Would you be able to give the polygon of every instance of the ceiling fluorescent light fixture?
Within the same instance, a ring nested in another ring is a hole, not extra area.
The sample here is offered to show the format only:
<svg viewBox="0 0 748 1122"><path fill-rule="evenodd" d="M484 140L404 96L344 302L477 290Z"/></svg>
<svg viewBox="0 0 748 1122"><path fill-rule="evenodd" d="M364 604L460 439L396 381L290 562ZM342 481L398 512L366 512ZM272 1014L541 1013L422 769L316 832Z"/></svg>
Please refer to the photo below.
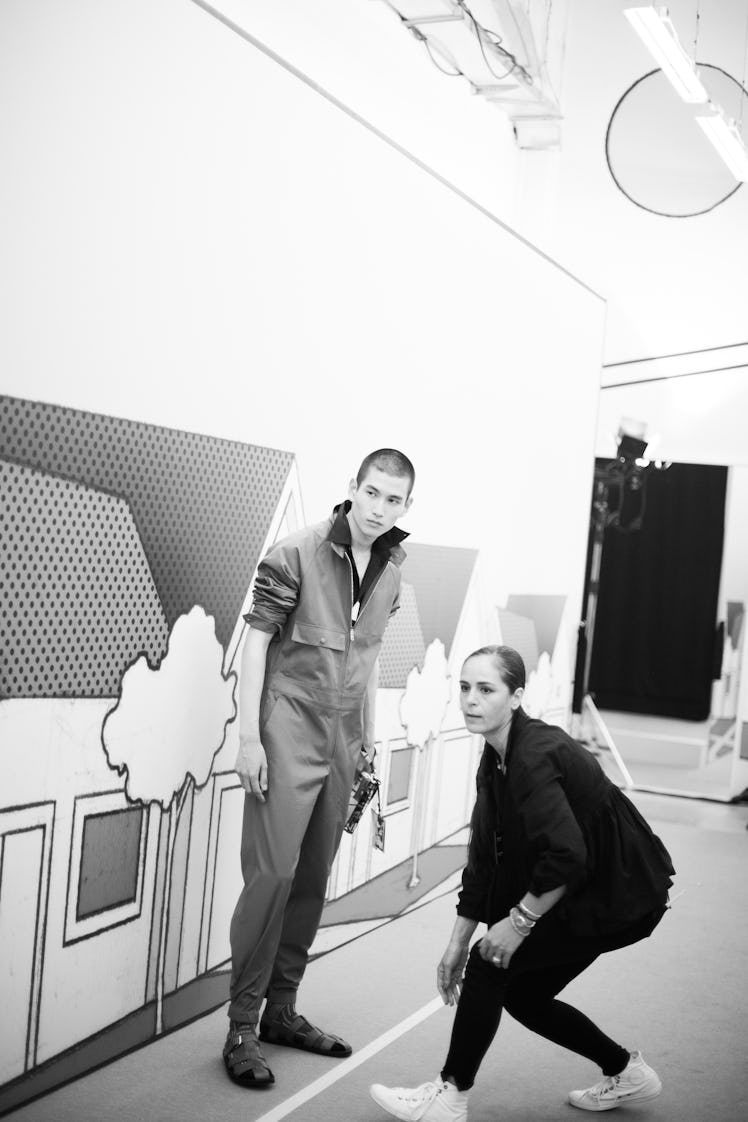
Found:
<svg viewBox="0 0 748 1122"><path fill-rule="evenodd" d="M709 101L708 93L696 73L693 62L680 43L674 27L669 17L668 7L654 6L629 5L624 10L624 14L680 97L688 103L703 104Z"/></svg>
<svg viewBox="0 0 748 1122"><path fill-rule="evenodd" d="M457 6L457 15L424 15L404 20L405 26L415 31L428 47L429 53L438 55L444 62L469 81L475 92L481 92L486 84L499 83L506 89L517 89L517 82L512 80L504 85L504 80L509 79L515 70L522 74L526 73L523 67L510 65L507 56L484 29L467 19L462 9Z"/></svg>
<svg viewBox="0 0 748 1122"><path fill-rule="evenodd" d="M740 182L748 182L748 153L736 124L728 120L721 109L710 102L709 106L710 112L696 114L696 120L735 178Z"/></svg>
<svg viewBox="0 0 748 1122"><path fill-rule="evenodd" d="M463 14L456 0L387 0L388 6L394 9L407 24L425 24L441 22L446 20L463 19Z"/></svg>

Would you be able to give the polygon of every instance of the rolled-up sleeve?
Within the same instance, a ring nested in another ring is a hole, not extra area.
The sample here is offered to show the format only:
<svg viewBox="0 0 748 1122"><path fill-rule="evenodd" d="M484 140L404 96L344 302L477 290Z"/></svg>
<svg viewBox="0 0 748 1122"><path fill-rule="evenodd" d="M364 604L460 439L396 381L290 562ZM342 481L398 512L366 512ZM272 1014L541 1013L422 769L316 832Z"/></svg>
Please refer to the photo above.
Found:
<svg viewBox="0 0 748 1122"><path fill-rule="evenodd" d="M457 914L465 918L479 922L487 922L490 889L493 871L487 854L481 853L476 834L471 832L467 865L463 870L461 887L456 907Z"/></svg>
<svg viewBox="0 0 748 1122"><path fill-rule="evenodd" d="M253 599L250 611L242 617L253 628L273 634L277 633L284 625L288 616L294 609L298 601L301 580L299 554L296 548L281 544L269 552L259 565L253 589Z"/></svg>
<svg viewBox="0 0 748 1122"><path fill-rule="evenodd" d="M488 898L489 878L472 872L467 866L463 871L461 888L459 892L456 908L457 914L465 918L479 922L486 922L488 911Z"/></svg>

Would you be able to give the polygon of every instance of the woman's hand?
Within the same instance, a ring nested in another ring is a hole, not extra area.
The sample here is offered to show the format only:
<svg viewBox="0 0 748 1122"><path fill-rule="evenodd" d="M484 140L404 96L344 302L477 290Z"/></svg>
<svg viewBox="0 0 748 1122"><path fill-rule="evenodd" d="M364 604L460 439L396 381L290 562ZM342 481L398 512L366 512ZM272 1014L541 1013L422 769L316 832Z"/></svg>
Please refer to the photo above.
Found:
<svg viewBox="0 0 748 1122"><path fill-rule="evenodd" d="M524 940L524 936L519 935L514 929L509 918L505 917L490 928L479 944L479 952L482 958L499 968L507 969L514 953Z"/></svg>
<svg viewBox="0 0 748 1122"><path fill-rule="evenodd" d="M469 952L469 944L457 944L450 942L437 968L437 987L440 995L445 1005L456 1005L459 999L462 980Z"/></svg>

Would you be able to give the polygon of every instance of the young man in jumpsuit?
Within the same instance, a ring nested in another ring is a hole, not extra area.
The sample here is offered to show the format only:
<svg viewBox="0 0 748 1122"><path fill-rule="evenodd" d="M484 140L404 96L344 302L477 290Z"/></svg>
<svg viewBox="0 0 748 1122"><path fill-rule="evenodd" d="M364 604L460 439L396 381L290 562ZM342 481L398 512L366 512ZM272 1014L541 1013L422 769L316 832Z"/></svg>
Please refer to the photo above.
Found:
<svg viewBox="0 0 748 1122"><path fill-rule="evenodd" d="M232 971L229 1033L222 1055L230 1078L255 1089L275 1082L258 1040L300 1048L334 1057L348 1056L352 1049L345 1041L314 1026L295 1010L296 994L320 920L330 867L339 844L362 746L373 754L377 656L388 619L398 607L403 532L394 525L410 506L415 471L407 457L394 449L381 449L367 456L349 490L349 498L324 522L296 532L273 546L259 565L241 668L239 746L235 769L246 792L241 850L244 885L231 922Z"/></svg>

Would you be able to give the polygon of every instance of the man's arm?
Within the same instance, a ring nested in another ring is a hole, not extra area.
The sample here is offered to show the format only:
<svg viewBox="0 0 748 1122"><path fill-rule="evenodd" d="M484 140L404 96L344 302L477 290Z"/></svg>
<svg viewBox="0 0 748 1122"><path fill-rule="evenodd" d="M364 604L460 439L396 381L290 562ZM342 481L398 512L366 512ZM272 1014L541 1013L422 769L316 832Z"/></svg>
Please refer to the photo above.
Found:
<svg viewBox="0 0 748 1122"><path fill-rule="evenodd" d="M368 681L363 706L363 746L373 758L375 751L376 729L375 723L376 707L376 701L379 679L379 659L377 658Z"/></svg>
<svg viewBox="0 0 748 1122"><path fill-rule="evenodd" d="M249 627L242 656L239 691L239 748L235 764L235 770L245 791L265 803L264 794L267 790L267 760L265 751L260 739L259 720L261 696L264 682L268 647L273 637L271 633Z"/></svg>

